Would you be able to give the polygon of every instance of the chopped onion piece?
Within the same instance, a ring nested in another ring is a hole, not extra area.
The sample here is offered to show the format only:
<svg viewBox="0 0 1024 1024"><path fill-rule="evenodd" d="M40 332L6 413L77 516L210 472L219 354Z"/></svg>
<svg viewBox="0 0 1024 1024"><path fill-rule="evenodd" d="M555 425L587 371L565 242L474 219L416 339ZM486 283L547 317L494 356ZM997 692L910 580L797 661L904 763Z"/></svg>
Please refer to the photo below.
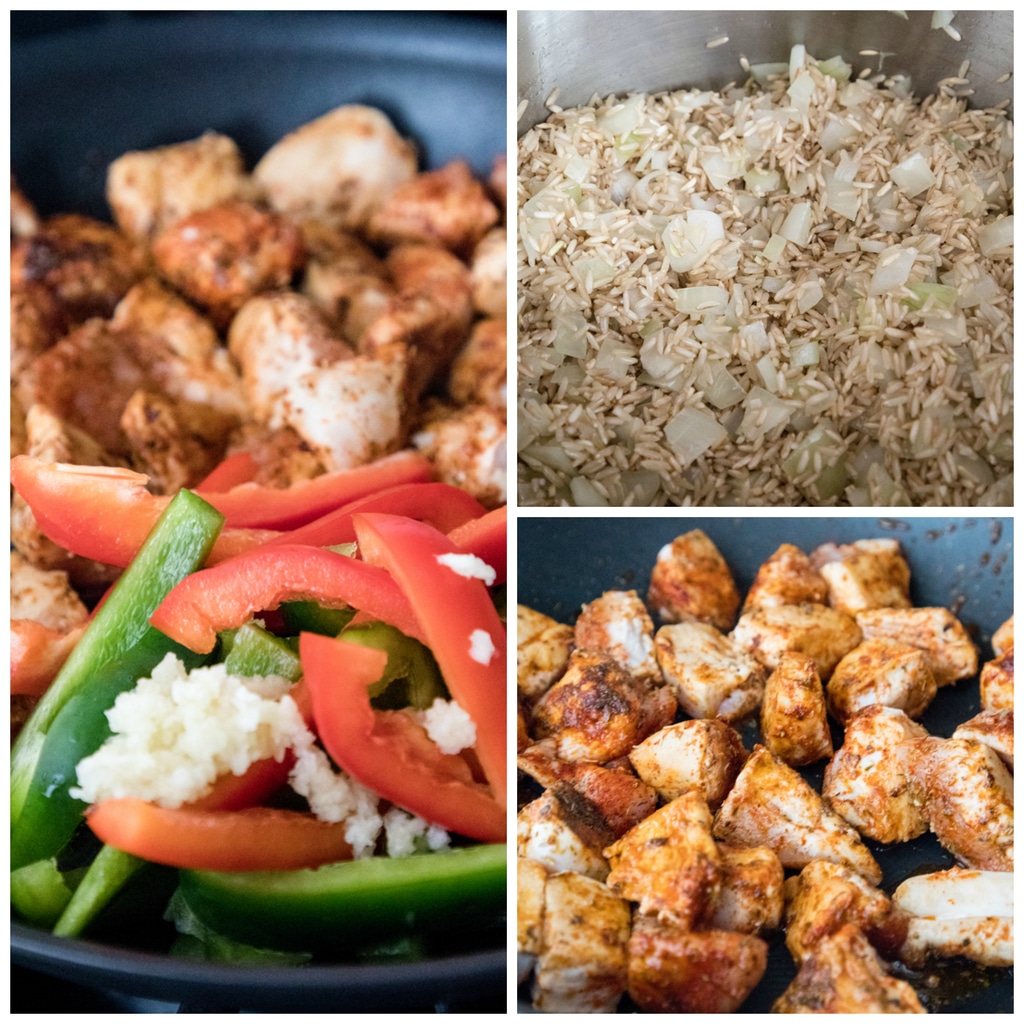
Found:
<svg viewBox="0 0 1024 1024"><path fill-rule="evenodd" d="M569 160L564 169L565 176L578 183L584 183L589 177L593 169L592 162L577 152Z"/></svg>
<svg viewBox="0 0 1024 1024"><path fill-rule="evenodd" d="M610 195L612 202L618 205L623 203L629 196L632 190L637 184L640 179L628 169L621 169L617 174L611 188Z"/></svg>
<svg viewBox="0 0 1024 1024"><path fill-rule="evenodd" d="M703 393L705 402L719 409L724 409L732 407L745 398L746 392L731 373L720 363L707 363L705 368L699 376L697 382Z"/></svg>
<svg viewBox="0 0 1024 1024"><path fill-rule="evenodd" d="M809 240L812 226L812 208L810 203L797 203L789 211L783 224L778 233L784 238L801 247L806 246Z"/></svg>
<svg viewBox="0 0 1024 1024"><path fill-rule="evenodd" d="M555 313L552 319L552 327L555 333L552 345L555 350L565 356L576 358L580 358L586 355L588 344L588 323L582 315L576 312Z"/></svg>
<svg viewBox="0 0 1024 1024"><path fill-rule="evenodd" d="M642 469L627 471L623 471L620 476L622 488L627 497L632 496L632 505L638 507L650 506L653 502L661 485L661 480L658 474L651 470Z"/></svg>
<svg viewBox="0 0 1024 1024"><path fill-rule="evenodd" d="M627 136L641 123L641 108L644 101L643 93L638 93L618 104L605 114L601 115L597 120L598 125L613 136Z"/></svg>
<svg viewBox="0 0 1024 1024"><path fill-rule="evenodd" d="M936 178L923 154L916 152L892 168L889 175L893 181L907 196L912 198L929 188L936 183Z"/></svg>
<svg viewBox="0 0 1024 1024"><path fill-rule="evenodd" d="M808 74L800 74L793 80L787 91L794 108L802 115L808 115L815 88L814 80Z"/></svg>
<svg viewBox="0 0 1024 1024"><path fill-rule="evenodd" d="M914 298L908 298L904 301L911 310L919 310L930 300L933 307L952 309L956 302L958 294L956 288L938 283L923 282L908 286Z"/></svg>
<svg viewBox="0 0 1024 1024"><path fill-rule="evenodd" d="M797 297L797 308L800 313L804 313L811 309L819 303L824 295L820 282L816 280L812 280L804 283L799 289Z"/></svg>
<svg viewBox="0 0 1024 1024"><path fill-rule="evenodd" d="M763 256L770 262L774 262L781 257L784 251L786 243L786 239L781 234L772 234L763 251Z"/></svg>
<svg viewBox="0 0 1024 1024"><path fill-rule="evenodd" d="M770 354L767 354L758 359L755 365L765 387L769 392L778 393L781 381L780 376L772 361Z"/></svg>
<svg viewBox="0 0 1024 1024"><path fill-rule="evenodd" d="M709 313L720 313L724 312L729 300L729 294L725 288L718 286L692 286L684 288L677 289L675 293L675 303L677 311L699 317Z"/></svg>
<svg viewBox="0 0 1024 1024"><path fill-rule="evenodd" d="M806 60L806 48L804 44L797 43L791 47L789 63L789 73L791 81L798 77L798 72L804 68Z"/></svg>
<svg viewBox="0 0 1024 1024"><path fill-rule="evenodd" d="M790 365L796 367L813 366L818 364L819 360L819 344L816 340L792 347L790 355Z"/></svg>
<svg viewBox="0 0 1024 1024"><path fill-rule="evenodd" d="M578 506L598 506L605 507L609 505L608 501L588 479L581 477L574 477L570 482L570 488L574 504Z"/></svg>
<svg viewBox="0 0 1024 1024"><path fill-rule="evenodd" d="M725 189L732 180L742 176L746 169L747 159L745 154L728 154L720 152L712 152L701 156L699 162L714 189Z"/></svg>
<svg viewBox="0 0 1024 1024"><path fill-rule="evenodd" d="M824 423L815 427L795 445L792 451L782 462L782 468L789 479L815 492L817 499L822 501L837 497L842 493L847 483L847 473L845 463L845 445L841 437L830 423Z"/></svg>
<svg viewBox="0 0 1024 1024"><path fill-rule="evenodd" d="M726 439L727 435L725 430L713 416L700 410L687 408L682 410L668 422L665 428L665 439L676 453L682 465L687 466L710 448Z"/></svg>
<svg viewBox="0 0 1024 1024"><path fill-rule="evenodd" d="M561 445L551 444L535 444L529 445L521 450L521 454L531 458L559 472L570 474L574 472L572 460Z"/></svg>
<svg viewBox="0 0 1024 1024"><path fill-rule="evenodd" d="M687 273L703 263L716 243L726 238L722 218L712 210L690 209L685 214L673 218L663 232L662 239L669 261L670 268L677 273Z"/></svg>
<svg viewBox="0 0 1024 1024"><path fill-rule="evenodd" d="M991 256L1001 250L1007 250L1013 248L1013 215L1011 214L987 224L978 230L978 238L981 251L985 256Z"/></svg>
<svg viewBox="0 0 1024 1024"><path fill-rule="evenodd" d="M601 344L594 365L594 371L615 380L624 380L628 378L632 367L636 361L636 353L632 346L622 342L613 336L607 336Z"/></svg>
<svg viewBox="0 0 1024 1024"><path fill-rule="evenodd" d="M759 196L778 190L781 185L781 173L776 170L764 170L752 168L744 175L744 182L748 190Z"/></svg>
<svg viewBox="0 0 1024 1024"><path fill-rule="evenodd" d="M914 246L890 249L881 255L871 280L868 291L868 295L878 295L902 286L908 278L918 253Z"/></svg>
<svg viewBox="0 0 1024 1024"><path fill-rule="evenodd" d="M573 268L579 275L580 279L585 282L590 281L593 287L599 287L612 281L616 275L616 270L614 266L605 260L598 258L585 258L574 261Z"/></svg>
<svg viewBox="0 0 1024 1024"><path fill-rule="evenodd" d="M838 55L826 60L818 62L818 67L821 72L826 75L834 78L838 81L844 83L849 81L852 71L852 67L840 56Z"/></svg>
<svg viewBox="0 0 1024 1024"><path fill-rule="evenodd" d="M787 74L789 70L789 64L781 62L766 62L751 64L749 70L751 75L759 84L764 85L769 83L771 79Z"/></svg>
<svg viewBox="0 0 1024 1024"><path fill-rule="evenodd" d="M744 415L740 430L747 437L753 440L758 440L765 434L786 424L789 420L793 410L788 403L765 389L755 386L748 393L744 408Z"/></svg>

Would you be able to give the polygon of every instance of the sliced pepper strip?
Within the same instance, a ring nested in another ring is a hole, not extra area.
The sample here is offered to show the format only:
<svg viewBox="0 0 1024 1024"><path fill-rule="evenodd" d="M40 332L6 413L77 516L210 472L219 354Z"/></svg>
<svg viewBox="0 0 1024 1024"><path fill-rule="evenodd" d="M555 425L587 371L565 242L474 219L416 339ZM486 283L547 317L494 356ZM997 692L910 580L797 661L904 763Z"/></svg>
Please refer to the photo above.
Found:
<svg viewBox="0 0 1024 1024"><path fill-rule="evenodd" d="M240 627L258 612L277 608L283 601L311 599L330 607L355 606L421 640L425 637L417 616L405 595L385 569L321 548L298 545L284 545L254 549L233 559L192 574L172 589L150 618L151 625L195 652L212 652L219 631Z"/></svg>
<svg viewBox="0 0 1024 1024"><path fill-rule="evenodd" d="M507 582L507 506L501 506L476 519L471 520L446 532L457 550L463 553L473 554L496 570L496 584Z"/></svg>
<svg viewBox="0 0 1024 1024"><path fill-rule="evenodd" d="M186 807L169 809L134 798L119 798L102 801L85 812L88 827L107 845L150 862L180 868L221 871L293 870L351 859L353 850L345 838L346 822L328 823L302 812L259 807L230 811L211 811Z"/></svg>
<svg viewBox="0 0 1024 1024"><path fill-rule="evenodd" d="M260 466L250 451L238 451L226 456L196 487L196 489L214 492L224 491L255 479Z"/></svg>
<svg viewBox="0 0 1024 1024"><path fill-rule="evenodd" d="M405 711L377 711L369 704L368 687L382 677L389 656L383 651L311 633L300 634L300 655L311 696L317 734L332 759L352 777L396 805L458 834L490 842L502 842L506 833L506 814L484 786L474 783L469 766L460 756L442 753L420 725Z"/></svg>
<svg viewBox="0 0 1024 1024"><path fill-rule="evenodd" d="M85 631L84 625L65 631L56 630L31 620L12 620L10 628L11 694L40 696L48 687Z"/></svg>
<svg viewBox="0 0 1024 1024"><path fill-rule="evenodd" d="M476 724L477 736L476 751L498 804L504 809L506 800L506 635L483 581L465 576L437 559L458 552L449 538L428 525L405 518L380 514L357 514L354 519L359 545L365 559L388 570L403 590L416 613L451 694Z"/></svg>

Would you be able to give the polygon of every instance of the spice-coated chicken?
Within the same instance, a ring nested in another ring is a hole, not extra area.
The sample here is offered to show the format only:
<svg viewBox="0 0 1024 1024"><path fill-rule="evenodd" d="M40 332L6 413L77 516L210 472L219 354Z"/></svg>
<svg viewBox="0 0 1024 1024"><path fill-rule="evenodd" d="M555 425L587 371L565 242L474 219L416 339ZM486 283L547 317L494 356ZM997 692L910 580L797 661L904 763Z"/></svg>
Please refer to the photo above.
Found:
<svg viewBox="0 0 1024 1024"><path fill-rule="evenodd" d="M979 741L994 750L1007 765L1012 773L1014 758L1014 713L1012 709L984 710L959 726L953 731L952 739L971 739Z"/></svg>
<svg viewBox="0 0 1024 1024"><path fill-rule="evenodd" d="M740 600L733 576L725 560L709 537L702 530L694 530L678 537L660 550L651 574L647 603L666 623L692 621L709 623L724 632L733 626Z"/></svg>
<svg viewBox="0 0 1024 1024"><path fill-rule="evenodd" d="M824 690L814 660L808 655L789 651L782 656L777 667L767 679L761 709L761 733L764 743L773 754L789 765L798 766L807 765L831 756L833 749L826 711Z"/></svg>
<svg viewBox="0 0 1024 1024"><path fill-rule="evenodd" d="M721 887L707 922L707 928L751 934L771 933L780 925L784 908L784 870L776 854L768 847L736 846L719 842L717 846L720 855Z"/></svg>
<svg viewBox="0 0 1024 1024"><path fill-rule="evenodd" d="M783 544L765 561L760 565L743 603L741 612L745 613L755 608L780 605L823 604L827 602L828 586L812 563L808 555L792 544Z"/></svg>
<svg viewBox="0 0 1024 1024"><path fill-rule="evenodd" d="M573 629L520 603L517 607L517 682L520 693L530 701L537 700L566 669L573 643Z"/></svg>
<svg viewBox="0 0 1024 1024"><path fill-rule="evenodd" d="M612 656L637 680L661 684L662 676L654 647L654 626L645 606L635 591L606 591L601 597L584 605L575 625L575 641L577 648L603 652Z"/></svg>
<svg viewBox="0 0 1024 1024"><path fill-rule="evenodd" d="M834 608L851 616L868 609L892 607L903 608L910 607L909 589L910 569L897 541L890 539L868 539L842 545L825 544L811 552L811 561L828 585L828 603Z"/></svg>
<svg viewBox="0 0 1024 1024"><path fill-rule="evenodd" d="M845 656L836 667L825 688L828 710L838 722L845 723L857 712L875 703L903 710L910 718L918 718L935 698L937 687L926 652L901 641L882 636L865 640Z"/></svg>

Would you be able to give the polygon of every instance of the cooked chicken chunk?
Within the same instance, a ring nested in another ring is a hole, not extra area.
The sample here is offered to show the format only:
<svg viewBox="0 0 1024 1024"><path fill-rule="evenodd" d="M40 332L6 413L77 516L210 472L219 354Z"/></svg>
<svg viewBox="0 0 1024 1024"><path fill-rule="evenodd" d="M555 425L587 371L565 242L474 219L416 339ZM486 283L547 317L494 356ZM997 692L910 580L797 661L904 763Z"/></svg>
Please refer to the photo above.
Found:
<svg viewBox="0 0 1024 1024"><path fill-rule="evenodd" d="M982 666L980 678L981 706L987 710L1012 710L1014 705L1013 654L1014 649L1011 645L1007 650Z"/></svg>
<svg viewBox="0 0 1024 1024"><path fill-rule="evenodd" d="M609 864L601 851L609 837L608 833L595 836L594 822L581 817L565 804L549 789L540 797L523 808L517 815L517 851L519 857L536 861L552 872L572 871L604 882L609 872Z"/></svg>
<svg viewBox="0 0 1024 1024"><path fill-rule="evenodd" d="M654 648L654 627L647 610L635 591L611 590L584 606L576 622L574 635L577 648L603 652L612 656L635 678L644 682L661 683L662 678Z"/></svg>
<svg viewBox="0 0 1024 1024"><path fill-rule="evenodd" d="M10 291L10 373L12 381L16 381L34 358L47 350L65 334L69 325L69 317L67 311L51 290L41 283L29 281Z"/></svg>
<svg viewBox="0 0 1024 1024"><path fill-rule="evenodd" d="M962 624L946 608L875 609L859 613L855 618L866 640L886 636L926 651L937 686L941 687L975 674L978 669L977 649Z"/></svg>
<svg viewBox="0 0 1024 1024"><path fill-rule="evenodd" d="M492 192L504 211L506 206L507 186L507 154L500 154L494 161L489 179L489 184Z"/></svg>
<svg viewBox="0 0 1024 1024"><path fill-rule="evenodd" d="M107 174L106 195L116 223L127 235L139 239L148 239L189 215L229 200L246 198L251 188L241 153L232 138L213 132L208 132L200 137L180 143L143 151L127 152L110 164Z"/></svg>
<svg viewBox="0 0 1024 1024"><path fill-rule="evenodd" d="M802 963L796 978L773 1005L772 1013L926 1013L913 988L907 982L888 976L883 962L869 942L854 924L843 925L835 934L823 938Z"/></svg>
<svg viewBox="0 0 1024 1024"><path fill-rule="evenodd" d="M222 352L217 333L210 321L187 302L153 277L147 277L132 287L119 302L110 320L110 326L116 330L143 332L157 336L166 341L176 354L187 360L221 359L227 355Z"/></svg>
<svg viewBox="0 0 1024 1024"><path fill-rule="evenodd" d="M575 873L562 873L549 876L546 883L542 941L532 984L533 1007L542 1012L613 1012L625 991L627 982L627 947L630 931L630 905L600 882Z"/></svg>
<svg viewBox="0 0 1024 1024"><path fill-rule="evenodd" d="M380 110L358 105L347 105L339 107L286 135L263 156L253 171L253 179L274 209L287 214L296 220L317 219L350 230L359 230L396 187L415 176L417 161L414 145L399 136L389 119Z"/></svg>
<svg viewBox="0 0 1024 1024"><path fill-rule="evenodd" d="M482 237L474 249L470 266L474 308L486 317L505 320L507 305L507 235L505 227L494 227Z"/></svg>
<svg viewBox="0 0 1024 1024"><path fill-rule="evenodd" d="M953 869L912 877L902 882L893 895L893 905L910 918L906 937L898 957L910 966L921 967L930 956L943 957L963 956L973 961L991 966L1012 966L1014 960L1013 943L1014 889L1012 873Z"/></svg>
<svg viewBox="0 0 1024 1024"><path fill-rule="evenodd" d="M629 943L628 994L642 1010L659 1013L730 1013L739 1009L763 976L767 965L767 943L755 936L721 930L689 932L651 917L641 917L635 923Z"/></svg>
<svg viewBox="0 0 1024 1024"><path fill-rule="evenodd" d="M66 572L59 570L43 570L32 565L18 551L10 553L10 618L18 620L31 620L56 630L66 631L86 621L89 613L78 594L71 586Z"/></svg>
<svg viewBox="0 0 1024 1024"><path fill-rule="evenodd" d="M926 796L925 811L931 830L940 842L963 866L988 871L1013 871L1013 778L995 752L983 743L969 739L927 740L914 767L916 780L924 787Z"/></svg>
<svg viewBox="0 0 1024 1024"><path fill-rule="evenodd" d="M640 778L655 790L667 802L687 792L697 791L713 810L719 806L733 784L747 756L741 736L723 719L694 719L669 725L640 742L629 754L629 759Z"/></svg>
<svg viewBox="0 0 1024 1024"><path fill-rule="evenodd" d="M652 914L685 930L691 930L710 914L721 888L721 858L711 834L712 818L706 803L698 793L690 792L665 805L604 850L611 867L606 883L613 891L638 904L640 914Z"/></svg>
<svg viewBox="0 0 1024 1024"><path fill-rule="evenodd" d="M544 865L528 859L517 858L517 984L522 984L532 970L542 946L545 891L548 872Z"/></svg>
<svg viewBox="0 0 1024 1024"><path fill-rule="evenodd" d="M864 641L845 656L836 667L826 687L828 710L842 724L857 712L873 704L879 704L903 710L911 719L919 717L935 697L937 686L925 652L900 641L883 637L876 637Z"/></svg>
<svg viewBox="0 0 1024 1024"><path fill-rule="evenodd" d="M855 541L851 544L838 545L830 544L822 545L811 554L811 561L828 584L830 606L853 617L859 612L876 608L909 608L910 569L897 540L880 538Z"/></svg>
<svg viewBox="0 0 1024 1024"><path fill-rule="evenodd" d="M876 885L881 879L881 870L856 831L838 815L827 807L820 796L796 771L777 759L764 746L756 745L725 801L716 814L713 834L717 839L734 845L766 846L774 850L785 868L801 868L812 860L821 859L848 865Z"/></svg>
<svg viewBox="0 0 1024 1024"><path fill-rule="evenodd" d="M897 709L874 704L857 713L847 722L843 744L827 767L822 784L822 794L832 809L865 835L883 843L905 842L922 834L927 828L924 790L914 771L920 752L918 741L928 736L927 731Z"/></svg>
<svg viewBox="0 0 1024 1024"><path fill-rule="evenodd" d="M1014 713L1012 709L985 710L959 726L954 730L952 739L971 739L979 741L993 749L1007 765L1012 773L1014 758Z"/></svg>
<svg viewBox="0 0 1024 1024"><path fill-rule="evenodd" d="M991 642L993 650L997 656L1002 654L1013 647L1014 625L1014 618L1012 614L1009 619L1002 623L993 634Z"/></svg>
<svg viewBox="0 0 1024 1024"><path fill-rule="evenodd" d="M573 627L557 622L549 617L520 604L517 608L517 679L519 690L529 701L537 700L566 669L573 643Z"/></svg>
<svg viewBox="0 0 1024 1024"><path fill-rule="evenodd" d="M745 847L719 843L721 874L721 890L707 923L708 928L750 934L758 934L775 930L781 922L784 906L784 870L776 854L768 847Z"/></svg>
<svg viewBox="0 0 1024 1024"><path fill-rule="evenodd" d="M831 756L833 751L831 736L827 719L824 691L814 660L808 655L788 651L780 657L779 664L766 681L761 710L761 733L765 744L774 755L789 765L798 766L807 765Z"/></svg>
<svg viewBox="0 0 1024 1024"><path fill-rule="evenodd" d="M742 610L745 613L755 608L782 605L796 605L808 603L826 604L828 591L827 584L812 564L810 558L796 546L784 543L760 566L743 603Z"/></svg>
<svg viewBox="0 0 1024 1024"><path fill-rule="evenodd" d="M479 320L471 331L468 341L456 356L452 364L447 388L453 401L461 405L482 404L504 413L507 403L506 326L505 319L491 319Z"/></svg>
<svg viewBox="0 0 1024 1024"><path fill-rule="evenodd" d="M672 687L683 710L693 718L723 718L729 721L737 721L757 708L763 696L765 673L757 660L708 623L679 623L659 628L655 638L656 659L666 681Z"/></svg>
<svg viewBox="0 0 1024 1024"><path fill-rule="evenodd" d="M815 860L806 865L799 874L788 879L785 884L785 939L787 947L798 964L807 959L824 937L835 934L844 925L856 925L880 953L891 960L897 956L906 935L906 919L895 910L888 896L848 866L822 860Z"/></svg>
<svg viewBox="0 0 1024 1024"><path fill-rule="evenodd" d="M715 545L702 530L694 530L678 537L659 551L651 576L647 601L666 624L688 621L708 623L725 632L734 624L740 599L731 571Z"/></svg>

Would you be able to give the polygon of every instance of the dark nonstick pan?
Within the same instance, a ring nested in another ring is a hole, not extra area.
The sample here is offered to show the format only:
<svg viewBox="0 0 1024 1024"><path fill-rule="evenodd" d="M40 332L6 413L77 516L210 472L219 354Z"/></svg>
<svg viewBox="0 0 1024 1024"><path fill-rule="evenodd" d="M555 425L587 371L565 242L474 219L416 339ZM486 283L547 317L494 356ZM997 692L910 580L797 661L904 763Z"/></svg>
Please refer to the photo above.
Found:
<svg viewBox="0 0 1024 1024"><path fill-rule="evenodd" d="M695 528L703 529L716 543L731 568L742 595L748 589L759 565L783 543L789 542L808 552L825 541L841 542L870 537L895 537L902 543L912 568L911 597L914 604L944 606L955 611L979 644L982 661L991 658L991 633L1013 613L1013 520L1009 518L956 517L944 518L696 518L678 516L633 518L521 518L518 525L518 601L564 622L573 623L583 603L610 589L634 589L644 597L658 550L678 535ZM952 960L934 972L938 980L934 987L921 986L922 998L933 1012L978 1013L1013 1011L1013 970L980 970ZM885 875L883 885L889 892L909 875L950 867L954 860L928 834L910 843L887 848L868 842ZM944 689L920 721L933 735L945 736L980 710L978 680L973 678ZM780 936L771 940L767 973L740 1011L744 1013L766 1013L796 972ZM758 740L756 723L750 722L741 730L748 748ZM824 765L806 771L807 778L819 788ZM520 798L529 798L532 792L525 785ZM528 1004L528 993L523 992L520 1006Z"/></svg>
<svg viewBox="0 0 1024 1024"><path fill-rule="evenodd" d="M251 166L280 136L343 102L379 106L420 148L422 165L431 169L461 156L483 175L506 146L506 32L503 18L448 15L315 13L199 13L110 18L97 25L16 41L11 50L11 169L42 215L73 211L109 220L104 194L105 167L122 152L191 139L209 128L234 137ZM415 963L323 964L286 968L237 968L172 959L154 948L154 935L140 936L140 946L60 940L16 922L12 924L12 963L73 982L201 1008L323 1012L443 1006L504 1009L506 984L505 927L500 921L488 935L459 937L450 955Z"/></svg>

